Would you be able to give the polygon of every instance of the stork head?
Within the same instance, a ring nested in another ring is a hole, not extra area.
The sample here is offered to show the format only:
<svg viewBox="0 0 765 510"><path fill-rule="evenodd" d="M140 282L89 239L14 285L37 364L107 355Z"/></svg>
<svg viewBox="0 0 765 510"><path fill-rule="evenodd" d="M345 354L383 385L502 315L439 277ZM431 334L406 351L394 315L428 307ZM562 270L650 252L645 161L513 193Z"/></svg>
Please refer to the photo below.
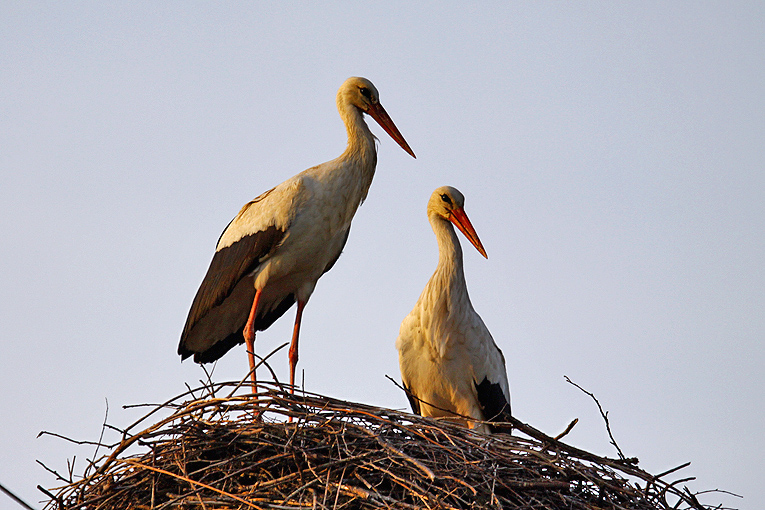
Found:
<svg viewBox="0 0 765 510"><path fill-rule="evenodd" d="M486 258L488 258L485 250L475 230L467 216L464 210L464 197L460 191L455 188L448 186L444 186L436 189L430 197L427 208L427 213L429 218L435 216L450 222L457 227L481 254Z"/></svg>
<svg viewBox="0 0 765 510"><path fill-rule="evenodd" d="M379 101L379 93L375 86L368 79L360 77L351 77L346 80L337 92L337 106L342 115L344 110L350 105L369 115L409 154L413 157L416 157L412 150L407 143Z"/></svg>

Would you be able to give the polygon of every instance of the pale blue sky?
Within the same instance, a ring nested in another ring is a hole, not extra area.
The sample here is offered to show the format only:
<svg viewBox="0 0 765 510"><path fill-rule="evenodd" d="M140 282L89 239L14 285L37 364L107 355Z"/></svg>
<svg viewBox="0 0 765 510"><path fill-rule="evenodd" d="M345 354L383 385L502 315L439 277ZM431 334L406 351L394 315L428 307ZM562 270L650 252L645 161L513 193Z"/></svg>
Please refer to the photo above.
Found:
<svg viewBox="0 0 765 510"><path fill-rule="evenodd" d="M449 184L464 192L467 211L488 252L489 260L466 248L466 274L473 303L505 353L515 415L548 433L559 433L574 416L580 419L568 441L597 453L614 455L597 409L587 396L563 380L564 373L600 398L622 450L656 473L690 460L691 490L726 489L746 499L710 494L702 502L754 510L761 501L765 373L765 4L759 2L496 3L475 7L439 2L301 4L141 2L112 6L101 2L51 3L5 1L0 6L0 275L0 359L0 481L39 508L36 484L57 485L34 459L65 472L67 459L77 454L80 473L91 450L36 434L44 429L79 439L97 440L108 398L110 424L125 426L141 413L121 405L167 400L204 375L197 365L180 362L175 350L188 308L209 263L219 233L245 201L307 167L336 157L344 149L345 133L334 105L335 92L347 76L362 75L376 83L382 102L417 155L414 161L374 124L380 143L377 173L366 203L358 211L345 252L333 270L321 279L304 315L299 368L308 390L403 410L407 400L384 376L399 377L394 342L400 325L436 265L436 244L424 213L431 190ZM247 367L242 346L225 356L215 369L215 380L240 379ZM257 339L262 354L290 338L293 310ZM286 352L272 363L286 381Z"/></svg>

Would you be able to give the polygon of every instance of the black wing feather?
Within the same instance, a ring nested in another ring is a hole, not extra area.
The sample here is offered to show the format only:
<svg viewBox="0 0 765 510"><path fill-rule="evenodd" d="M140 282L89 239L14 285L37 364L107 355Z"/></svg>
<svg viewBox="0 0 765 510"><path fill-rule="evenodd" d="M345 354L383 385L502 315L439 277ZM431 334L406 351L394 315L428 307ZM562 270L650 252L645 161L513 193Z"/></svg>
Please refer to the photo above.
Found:
<svg viewBox="0 0 765 510"><path fill-rule="evenodd" d="M184 359L195 353L195 360L203 359L209 362L217 359L235 345L242 342L243 338L234 342L228 332L221 333L221 338L212 338L205 341L208 346L203 352L190 350L186 345L187 338L193 333L194 326L212 310L222 304L226 298L230 296L242 278L253 272L258 266L263 258L279 245L285 234L283 230L270 226L264 230L243 237L235 243L216 252L193 302L179 343L178 352ZM294 296L289 296L270 312L258 318L262 319L255 325L258 330L263 330L285 312L294 302ZM254 287L252 293L254 298Z"/></svg>
<svg viewBox="0 0 765 510"><path fill-rule="evenodd" d="M179 346L179 353L184 359L194 353L194 361L198 363L207 363L215 361L228 352L229 350L237 345L244 343L244 335L243 337L244 323L241 328L236 332L229 335L215 343L208 349L202 352L193 353L189 351L181 354ZM290 294L273 309L264 315L259 317L256 326L256 330L262 331L268 328L271 324L285 313L295 302L294 294Z"/></svg>
<svg viewBox="0 0 765 510"><path fill-rule="evenodd" d="M478 400L487 421L496 422L500 422L507 421L507 417L511 416L510 404L499 383L491 383L486 376L480 384L475 384L476 387ZM491 427L493 431L496 427Z"/></svg>

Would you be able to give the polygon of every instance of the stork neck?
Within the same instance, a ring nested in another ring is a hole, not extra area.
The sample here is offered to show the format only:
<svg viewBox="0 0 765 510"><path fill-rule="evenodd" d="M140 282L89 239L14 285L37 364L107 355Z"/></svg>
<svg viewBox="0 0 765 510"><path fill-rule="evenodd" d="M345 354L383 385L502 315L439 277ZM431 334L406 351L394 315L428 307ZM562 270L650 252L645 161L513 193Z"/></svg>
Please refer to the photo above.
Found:
<svg viewBox="0 0 765 510"><path fill-rule="evenodd" d="M348 104L341 112L341 116L346 128L348 139L347 147L342 156L345 159L353 159L365 163L363 166L368 166L371 162L372 172L376 163L376 155L375 138L364 119L363 114L357 107Z"/></svg>
<svg viewBox="0 0 765 510"><path fill-rule="evenodd" d="M436 236L439 248L439 261L433 277L440 280L442 284L448 286L451 290L450 294L457 292L466 292L466 286L463 267L463 252L458 238L454 228L451 223L442 217L433 215L429 219L434 232Z"/></svg>
<svg viewBox="0 0 765 510"><path fill-rule="evenodd" d="M336 168L344 168L343 172L335 175L336 184L343 188L343 192L354 198L347 202L349 209L349 222L360 203L364 201L374 176L377 158L375 143L375 138L363 118L363 113L356 107L348 104L340 110L341 117L345 124L348 136L347 148L337 160L339 164Z"/></svg>

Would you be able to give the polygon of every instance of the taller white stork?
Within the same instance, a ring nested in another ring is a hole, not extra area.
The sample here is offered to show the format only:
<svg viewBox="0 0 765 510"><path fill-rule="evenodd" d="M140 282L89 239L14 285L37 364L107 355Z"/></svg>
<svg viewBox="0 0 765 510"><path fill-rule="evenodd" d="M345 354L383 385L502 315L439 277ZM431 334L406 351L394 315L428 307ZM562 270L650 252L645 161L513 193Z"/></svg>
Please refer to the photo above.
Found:
<svg viewBox="0 0 765 510"><path fill-rule="evenodd" d="M475 311L469 298L463 270L463 252L452 224L457 227L483 256L487 256L482 244L464 210L464 197L456 188L445 186L434 190L427 205L427 215L438 242L439 256L437 267L420 296L414 308L402 322L396 343L402 378L413 412L428 417L443 417L489 433L492 428L481 422L502 421L510 414L510 395L504 357L481 318Z"/></svg>
<svg viewBox="0 0 765 510"><path fill-rule="evenodd" d="M193 302L179 343L178 354L184 359L192 355L197 363L215 361L237 344L246 342L253 385L255 381L254 332L267 328L297 301L297 310L289 353L290 383L294 389L295 368L298 360L298 342L302 313L320 277L332 267L339 257L347 240L353 216L366 196L374 175L377 156L374 136L363 119L363 113L370 115L411 157L415 155L380 103L377 88L366 78L352 77L345 81L336 94L337 107L347 130L348 142L346 150L336 159L305 170L259 196L244 206L225 229L219 239L214 257Z"/></svg>

